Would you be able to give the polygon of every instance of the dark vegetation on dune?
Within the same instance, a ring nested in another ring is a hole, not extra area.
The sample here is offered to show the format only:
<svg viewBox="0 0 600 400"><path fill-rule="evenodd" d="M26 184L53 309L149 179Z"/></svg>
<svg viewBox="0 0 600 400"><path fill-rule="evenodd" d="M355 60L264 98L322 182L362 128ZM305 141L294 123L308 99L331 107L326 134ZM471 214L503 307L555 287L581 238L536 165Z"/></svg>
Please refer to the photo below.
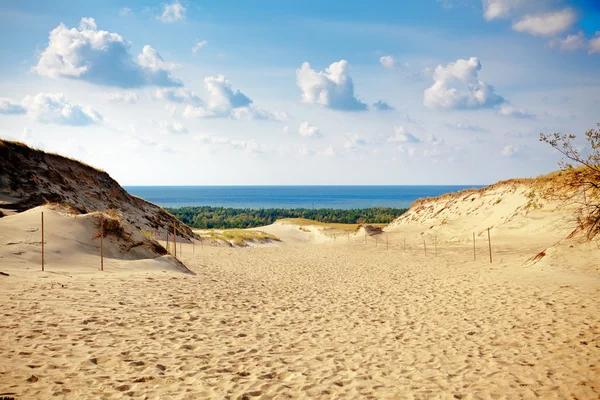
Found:
<svg viewBox="0 0 600 400"><path fill-rule="evenodd" d="M270 225L279 219L290 218L302 218L327 223L361 224L390 223L408 210L404 208L386 208L382 207L363 209L307 209L303 208L289 209L272 208L268 209L243 209L203 206L193 207L169 208L165 209L187 225L202 229L214 229L249 228Z"/></svg>

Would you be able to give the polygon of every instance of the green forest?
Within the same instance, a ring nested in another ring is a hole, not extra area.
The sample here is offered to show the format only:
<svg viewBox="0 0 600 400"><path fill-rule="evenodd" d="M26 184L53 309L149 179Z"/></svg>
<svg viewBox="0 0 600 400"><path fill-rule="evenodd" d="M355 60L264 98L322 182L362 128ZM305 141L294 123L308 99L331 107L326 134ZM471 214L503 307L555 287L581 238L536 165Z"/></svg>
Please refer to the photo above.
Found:
<svg viewBox="0 0 600 400"><path fill-rule="evenodd" d="M277 208L265 209L241 209L204 206L196 207L166 208L166 210L191 227L203 229L214 229L249 228L269 225L279 219L290 218L303 218L328 223L362 224L373 223L389 223L408 210L406 209L388 208L380 207L364 209L307 209L303 208L291 209L281 209Z"/></svg>

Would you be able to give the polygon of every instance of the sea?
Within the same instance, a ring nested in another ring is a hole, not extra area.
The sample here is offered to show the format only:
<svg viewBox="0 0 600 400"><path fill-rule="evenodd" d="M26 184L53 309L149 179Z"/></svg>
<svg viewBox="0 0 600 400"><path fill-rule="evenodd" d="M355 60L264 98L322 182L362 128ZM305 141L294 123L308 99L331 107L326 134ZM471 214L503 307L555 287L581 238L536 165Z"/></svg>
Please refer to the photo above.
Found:
<svg viewBox="0 0 600 400"><path fill-rule="evenodd" d="M265 208L281 208L285 209L302 208L311 208L358 209L378 207L408 208L418 198L431 197L472 188L480 188L480 185L467 185L465 186L126 186L125 189L131 194L137 196L164 207L205 206L258 209Z"/></svg>

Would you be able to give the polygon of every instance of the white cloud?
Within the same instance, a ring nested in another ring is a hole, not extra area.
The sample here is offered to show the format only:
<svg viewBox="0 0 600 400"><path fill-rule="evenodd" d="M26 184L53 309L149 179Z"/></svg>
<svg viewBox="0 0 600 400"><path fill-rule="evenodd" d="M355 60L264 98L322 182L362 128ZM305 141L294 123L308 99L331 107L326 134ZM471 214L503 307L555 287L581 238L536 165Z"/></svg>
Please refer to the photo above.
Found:
<svg viewBox="0 0 600 400"><path fill-rule="evenodd" d="M27 112L26 108L19 104L15 103L10 99L6 98L0 98L0 115L4 114L5 115L11 115L26 114Z"/></svg>
<svg viewBox="0 0 600 400"><path fill-rule="evenodd" d="M236 120L260 120L281 121L285 121L289 119L288 113L283 112L273 112L253 107L239 107L231 110L229 117Z"/></svg>
<svg viewBox="0 0 600 400"><path fill-rule="evenodd" d="M184 134L188 133L188 132L187 128L180 123L177 122L161 121L159 125L162 130L167 133L174 134Z"/></svg>
<svg viewBox="0 0 600 400"><path fill-rule="evenodd" d="M248 152L259 152L261 151L259 145L253 140L246 141L240 140L232 140L231 139L230 144L233 148L240 149L241 149Z"/></svg>
<svg viewBox="0 0 600 400"><path fill-rule="evenodd" d="M156 17L162 22L167 23L171 23L176 21L185 19L185 14L186 8L179 3L179 1L175 0L172 4L165 4L163 10L162 14Z"/></svg>
<svg viewBox="0 0 600 400"><path fill-rule="evenodd" d="M478 125L469 123L470 122L462 122L452 123L446 122L445 124L448 128L467 131L480 132L485 132L488 130Z"/></svg>
<svg viewBox="0 0 600 400"><path fill-rule="evenodd" d="M319 155L327 157L335 157L336 155L335 149L334 149L332 145L329 145L325 151L317 153L319 154Z"/></svg>
<svg viewBox="0 0 600 400"><path fill-rule="evenodd" d="M177 103L187 103L191 104L198 105L202 104L202 100L192 91L188 90L184 88L161 88L156 90L154 94L154 98L158 100L164 100Z"/></svg>
<svg viewBox="0 0 600 400"><path fill-rule="evenodd" d="M400 63L392 56L384 56L380 58L380 62L384 68L391 70L401 71L409 78L422 78L422 72L415 72L411 66L407 63ZM429 72L428 70L424 72Z"/></svg>
<svg viewBox="0 0 600 400"><path fill-rule="evenodd" d="M484 16L485 20L490 20L508 17L517 9L525 5L528 0L483 0Z"/></svg>
<svg viewBox="0 0 600 400"><path fill-rule="evenodd" d="M326 70L317 72L311 68L308 62L303 63L301 67L296 71L297 79L297 84L302 92L302 101L306 103L315 104L332 109L348 111L361 111L367 109L367 105L359 100L354 93L354 86L353 81L349 74L350 70L350 65L345 59L331 64Z"/></svg>
<svg viewBox="0 0 600 400"><path fill-rule="evenodd" d="M398 151L401 153L406 154L410 157L414 156L416 149L415 147L408 147L404 145L399 145L398 147Z"/></svg>
<svg viewBox="0 0 600 400"><path fill-rule="evenodd" d="M527 15L512 25L513 30L526 33L537 36L551 36L559 34L569 29L576 20L576 15L574 11L568 8L562 10L534 15Z"/></svg>
<svg viewBox="0 0 600 400"><path fill-rule="evenodd" d="M515 118L530 119L535 119L535 115L527 112L524 109L520 108L516 108L507 104L502 104L499 110L500 115L515 117Z"/></svg>
<svg viewBox="0 0 600 400"><path fill-rule="evenodd" d="M207 134L200 134L195 136L191 138L195 141L206 144L213 144L220 145L229 143L229 140L223 137L212 136Z"/></svg>
<svg viewBox="0 0 600 400"><path fill-rule="evenodd" d="M585 38L584 33L581 31L576 34L572 34L568 35L565 39L554 39L549 42L550 47L555 47L559 48L563 50L577 50L585 47Z"/></svg>
<svg viewBox="0 0 600 400"><path fill-rule="evenodd" d="M192 50L193 54L197 54L197 52L208 44L209 43L205 40L201 40L203 41L199 41L193 46Z"/></svg>
<svg viewBox="0 0 600 400"><path fill-rule="evenodd" d="M118 103L127 103L132 104L138 102L138 97L135 92L127 91L123 91L121 92L117 92L105 93L105 97L108 101Z"/></svg>
<svg viewBox="0 0 600 400"><path fill-rule="evenodd" d="M381 100L378 100L377 102L373 104L373 106L376 110L381 111L391 111L395 109L385 101Z"/></svg>
<svg viewBox="0 0 600 400"><path fill-rule="evenodd" d="M387 56L383 56L380 58L380 62L384 68L391 69L395 68L398 64L394 57L389 55Z"/></svg>
<svg viewBox="0 0 600 400"><path fill-rule="evenodd" d="M305 122L302 122L299 128L299 132L301 136L306 137L313 137L315 138L322 137L322 135L320 131L317 127L311 125L308 121L303 121Z"/></svg>
<svg viewBox="0 0 600 400"><path fill-rule="evenodd" d="M596 31L594 38L590 39L589 44L589 49L588 54L600 53L600 31Z"/></svg>
<svg viewBox="0 0 600 400"><path fill-rule="evenodd" d="M434 84L424 92L424 105L433 109L455 109L488 107L504 102L503 98L494 92L494 88L479 79L478 74L481 69L481 64L477 58L472 57L468 60L460 59L453 63L450 63L446 66L438 65L433 73Z"/></svg>
<svg viewBox="0 0 600 400"><path fill-rule="evenodd" d="M238 120L250 119L282 121L289 119L287 113L283 112L272 112L265 110L252 107L253 101L247 96L238 90L234 91L229 81L222 75L207 77L204 80L205 87L208 94L204 105L198 106L187 105L183 113L184 117L191 118L230 118Z"/></svg>
<svg viewBox="0 0 600 400"><path fill-rule="evenodd" d="M387 142L392 143L418 143L421 141L417 137L410 133L402 126L393 127L395 132L394 135L388 137Z"/></svg>
<svg viewBox="0 0 600 400"><path fill-rule="evenodd" d="M181 86L181 82L171 77L170 69L175 65L165 62L151 46L144 46L142 53L135 59L129 52L131 44L123 39L120 35L97 29L94 18L82 18L78 29L74 28L70 29L62 23L50 32L48 45L41 55L37 65L31 69L40 75L52 78L62 78L78 79L101 85L124 87L139 87L148 85L167 86Z"/></svg>
<svg viewBox="0 0 600 400"><path fill-rule="evenodd" d="M514 145L506 145L501 152L501 155L505 157L515 157L523 154L523 150L524 150L522 146Z"/></svg>
<svg viewBox="0 0 600 400"><path fill-rule="evenodd" d="M132 12L131 8L126 7L119 9L119 15L123 17L132 15Z"/></svg>
<svg viewBox="0 0 600 400"><path fill-rule="evenodd" d="M19 138L19 141L26 144L31 147L37 149L44 150L46 146L45 143L38 139L33 136L32 133L31 129L25 127Z"/></svg>
<svg viewBox="0 0 600 400"><path fill-rule="evenodd" d="M28 115L37 121L44 124L51 124L81 126L103 123L103 118L97 111L90 107L70 103L66 96L61 93L40 93L35 96L26 96L23 100L23 106L28 110Z"/></svg>
<svg viewBox="0 0 600 400"><path fill-rule="evenodd" d="M282 130L284 132L282 133L288 134L289 132L289 126L287 125L285 125Z"/></svg>
<svg viewBox="0 0 600 400"><path fill-rule="evenodd" d="M344 147L348 150L355 151L368 144L368 142L366 139L362 138L355 134L347 134L346 137L347 137L347 141L345 142Z"/></svg>

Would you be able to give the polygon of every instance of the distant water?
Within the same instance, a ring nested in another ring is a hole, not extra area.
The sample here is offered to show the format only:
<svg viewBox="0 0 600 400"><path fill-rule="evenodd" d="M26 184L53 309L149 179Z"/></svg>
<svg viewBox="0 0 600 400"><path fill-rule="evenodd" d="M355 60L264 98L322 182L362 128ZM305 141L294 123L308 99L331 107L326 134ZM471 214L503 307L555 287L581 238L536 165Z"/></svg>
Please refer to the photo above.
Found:
<svg viewBox="0 0 600 400"><path fill-rule="evenodd" d="M437 196L447 193L460 191L464 189L483 187L476 185L469 186L128 186L124 188L132 194L164 207L205 206L258 209L263 208L324 208L347 209L379 207L407 208L418 198Z"/></svg>

